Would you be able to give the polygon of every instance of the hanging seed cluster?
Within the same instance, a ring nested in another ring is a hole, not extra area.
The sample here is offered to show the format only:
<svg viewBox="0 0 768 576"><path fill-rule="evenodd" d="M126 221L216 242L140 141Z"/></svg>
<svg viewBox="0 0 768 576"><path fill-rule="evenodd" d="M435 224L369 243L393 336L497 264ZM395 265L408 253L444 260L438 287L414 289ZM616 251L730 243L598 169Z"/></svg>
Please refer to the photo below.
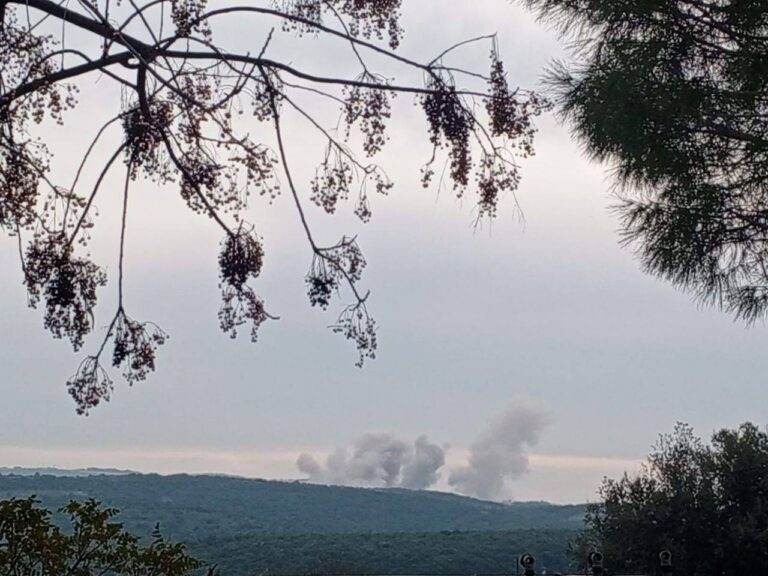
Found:
<svg viewBox="0 0 768 576"><path fill-rule="evenodd" d="M58 70L56 62L47 56L58 47L52 36L35 34L19 21L17 8L10 6L4 6L4 21L0 27L0 228L7 228L15 233L19 229L31 229L36 222L36 208L38 201L41 176L49 170L49 151L41 141L30 138L28 131L31 123L40 123L47 117L61 124L63 120L63 113L76 105L77 90L74 86L62 83L41 82L34 91L13 100L15 86L44 79Z"/></svg>
<svg viewBox="0 0 768 576"><path fill-rule="evenodd" d="M188 37L194 32L201 32L207 35L208 28L207 23L195 23L205 11L207 4L207 0L172 0L171 18L176 28L176 34L180 37Z"/></svg>
<svg viewBox="0 0 768 576"><path fill-rule="evenodd" d="M470 141L472 121L470 114L462 102L454 87L438 81L431 81L428 86L433 91L422 98L422 107L427 119L431 142L435 148L447 147L449 151L450 167L450 175L457 189L462 190L468 185L472 166ZM427 185L432 172L425 173L424 185Z"/></svg>
<svg viewBox="0 0 768 576"><path fill-rule="evenodd" d="M394 184L379 166L370 166L365 168L365 175L361 184L357 201L354 210L355 215L363 222L368 222L372 215L367 191L369 185L372 181L375 192L381 195L387 195L394 185Z"/></svg>
<svg viewBox="0 0 768 576"><path fill-rule="evenodd" d="M311 192L310 200L329 214L335 213L338 201L348 199L350 188L354 180L354 173L352 162L336 147L329 143L324 160L316 169L315 175L310 184Z"/></svg>
<svg viewBox="0 0 768 576"><path fill-rule="evenodd" d="M98 356L89 356L81 362L75 375L67 381L67 388L76 405L76 412L81 415L87 415L91 409L97 406L103 401L109 401L113 387L113 382L99 362Z"/></svg>
<svg viewBox="0 0 768 576"><path fill-rule="evenodd" d="M17 226L24 228L33 223L36 215L35 209L37 204L39 177L20 156L20 153L14 150L8 151L0 150L0 227L13 228Z"/></svg>
<svg viewBox="0 0 768 576"><path fill-rule="evenodd" d="M150 177L157 177L161 181L169 180L165 175L168 171L167 160L159 154L163 143L163 134L168 132L173 114L173 104L163 100L153 100L149 102L150 118L145 117L145 112L136 106L125 112L122 117L123 127L127 149L126 155L130 162L132 169L132 178L136 178L138 169L142 168L145 174Z"/></svg>
<svg viewBox="0 0 768 576"><path fill-rule="evenodd" d="M280 11L311 23L322 23L324 5L322 0L273 0L273 5ZM316 30L313 26L294 20L284 20L282 26L284 31L294 31L301 35Z"/></svg>
<svg viewBox="0 0 768 576"><path fill-rule="evenodd" d="M533 124L533 118L550 107L549 103L534 94L523 100L509 89L503 62L494 49L491 55L490 95L485 102L486 110L490 120L489 126L493 137L504 137L508 139L508 143L516 148L525 156L533 155L533 140L536 130Z"/></svg>
<svg viewBox="0 0 768 576"><path fill-rule="evenodd" d="M278 163L276 156L268 147L261 145L252 145L244 143L247 153L243 154L235 154L230 157L231 165L237 170L229 176L230 185L238 189L238 167L244 169L245 183L241 188L244 192L241 203L245 208L247 196L250 190L256 190L259 196L269 198L270 201L275 199L280 193L280 185L275 173L275 168Z"/></svg>
<svg viewBox="0 0 768 576"><path fill-rule="evenodd" d="M329 0L339 13L347 15L351 18L350 31L353 35L368 38L374 37L382 40L386 30L389 40L389 45L393 50L398 48L403 34L403 30L399 23L402 0Z"/></svg>
<svg viewBox="0 0 768 576"><path fill-rule="evenodd" d="M478 204L478 219L493 218L497 216L499 198L502 192L516 189L520 181L520 176L518 166L494 154L484 153L477 174Z"/></svg>
<svg viewBox="0 0 768 576"><path fill-rule="evenodd" d="M307 292L309 300L312 306L318 306L324 310L329 306L333 293L338 291L340 283L340 278L330 270L326 263L325 259L315 254L309 271L305 278L305 282L307 286Z"/></svg>
<svg viewBox="0 0 768 576"><path fill-rule="evenodd" d="M257 341L259 328L270 317L266 311L263 300L248 286L244 286L240 291L230 286L226 286L222 292L222 304L218 314L221 330L232 338L236 338L240 327L247 323L251 323L250 336L252 343Z"/></svg>
<svg viewBox="0 0 768 576"><path fill-rule="evenodd" d="M23 130L29 121L40 123L47 117L53 118L60 125L63 121L62 113L76 104L76 87L64 83L41 82L35 90L21 98L13 100L13 87L37 80L45 79L59 70L56 61L47 56L57 48L57 43L52 36L35 34L24 24L19 22L17 8L5 5L3 12L5 20L0 29L0 72L2 91L0 98L0 119L3 123L15 124L16 131Z"/></svg>
<svg viewBox="0 0 768 576"><path fill-rule="evenodd" d="M142 323L129 318L125 313L121 311L114 327L114 338L112 363L114 367L123 366L123 376L129 384L145 380L150 372L155 371L156 352L158 347L164 344L169 336L153 323Z"/></svg>
<svg viewBox="0 0 768 576"><path fill-rule="evenodd" d="M257 236L242 224L237 233L225 238L219 258L219 263L222 294L222 303L219 313L220 328L232 338L237 336L238 328L247 322L251 322L251 339L254 343L257 339L259 328L269 317L264 307L264 303L246 283L251 279L255 279L260 275L263 264L264 253L262 245Z"/></svg>
<svg viewBox="0 0 768 576"><path fill-rule="evenodd" d="M332 327L333 332L342 335L347 339L354 342L358 353L358 360L355 366L362 367L366 359L375 359L377 347L377 337L376 322L369 314L364 304L358 304L346 308Z"/></svg>
<svg viewBox="0 0 768 576"><path fill-rule="evenodd" d="M334 246L317 250L313 256L312 264L305 278L308 296L311 305L326 309L333 294L337 293L343 281L353 285L360 280L367 263L360 248L355 240L344 237L339 243Z"/></svg>
<svg viewBox="0 0 768 576"><path fill-rule="evenodd" d="M74 257L72 249L63 238L53 242L35 241L30 244L25 254L25 282L29 295L30 305L35 308L42 298L45 306L44 325L56 338L68 338L76 351L82 346L84 338L92 329L94 320L93 311L97 301L96 289L106 284L106 275L103 270L88 260Z"/></svg>
<svg viewBox="0 0 768 576"><path fill-rule="evenodd" d="M374 38L382 40L387 36L390 48L397 49L402 38L403 30L399 23L402 0L273 0L273 5L284 12L294 15L310 22L321 23L326 12L347 16L349 20L348 27L350 34L357 37ZM284 21L282 29L302 33L312 33L317 30L310 25L294 21Z"/></svg>
<svg viewBox="0 0 768 576"><path fill-rule="evenodd" d="M261 272L263 264L264 252L262 245L259 240L252 232L241 228L237 233L225 238L219 257L220 276L222 284L240 290L249 278L257 278Z"/></svg>
<svg viewBox="0 0 768 576"><path fill-rule="evenodd" d="M343 112L347 138L349 137L352 126L359 124L360 130L364 136L363 149L367 156L372 157L382 150L388 139L386 132L387 121L391 118L391 106L390 99L393 95L385 90L356 85L344 89L345 102ZM379 84L383 87L387 84L382 78L365 73L356 79L356 81L368 83Z"/></svg>

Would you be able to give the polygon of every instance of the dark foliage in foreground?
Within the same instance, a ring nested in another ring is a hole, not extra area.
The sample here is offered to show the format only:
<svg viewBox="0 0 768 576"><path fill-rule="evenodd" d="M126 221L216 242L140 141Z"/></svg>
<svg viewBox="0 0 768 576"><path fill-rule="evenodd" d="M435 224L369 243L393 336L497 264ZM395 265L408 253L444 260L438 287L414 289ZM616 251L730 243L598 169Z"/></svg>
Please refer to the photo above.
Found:
<svg viewBox="0 0 768 576"><path fill-rule="evenodd" d="M158 529L152 531L149 544L143 546L137 537L125 531L120 523L114 520L118 510L103 507L95 501L71 502L59 510L67 519L67 529L63 530L53 523L51 511L41 507L34 497L20 499L0 500L0 573L11 576L160 576L185 576L200 572L204 565L187 554L184 545L167 542Z"/></svg>
<svg viewBox="0 0 768 576"><path fill-rule="evenodd" d="M575 45L575 64L557 64L549 77L558 95L560 110L590 155L615 167L621 202L616 210L622 218L625 241L635 247L646 270L692 293L701 303L717 305L750 323L768 314L768 10L763 2L712 0L525 0L544 19L555 24Z"/></svg>
<svg viewBox="0 0 768 576"><path fill-rule="evenodd" d="M601 490L602 502L588 507L587 530L581 538L579 561L584 559L587 548L598 547L606 556L606 566L618 573L660 573L658 551L669 548L673 555L675 576L742 576L768 573L768 433L746 423L736 430L720 430L714 434L710 445L704 444L687 425L679 424L673 434L663 436L649 457L645 469L636 477L626 476L618 480L606 480Z"/></svg>

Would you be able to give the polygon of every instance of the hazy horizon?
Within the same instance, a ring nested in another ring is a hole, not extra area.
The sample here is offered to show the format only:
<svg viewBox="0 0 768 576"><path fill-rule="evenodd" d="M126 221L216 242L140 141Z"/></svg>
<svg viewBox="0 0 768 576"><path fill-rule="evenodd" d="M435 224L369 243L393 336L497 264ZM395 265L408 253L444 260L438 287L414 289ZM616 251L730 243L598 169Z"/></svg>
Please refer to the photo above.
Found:
<svg viewBox="0 0 768 576"><path fill-rule="evenodd" d="M333 486L345 488L369 490L406 490L418 492L431 492L451 495L485 501L506 504L534 504L538 503L562 506L585 504L589 501L569 502L554 502L547 500L535 499L485 500L476 496L470 496L457 493L449 489L442 489L436 486L427 488L405 488L397 486L388 487L365 485L345 485L317 482L305 477L268 478L230 473L214 472L197 472L193 473L181 471L163 473L149 470L143 471L128 469L121 469L97 467L75 468L64 468L53 466L0 466L0 476L32 476L36 475L66 478L78 478L94 476L121 476L130 475L172 477L178 476L199 477L230 478L240 480L252 480L262 482L296 483L329 487Z"/></svg>

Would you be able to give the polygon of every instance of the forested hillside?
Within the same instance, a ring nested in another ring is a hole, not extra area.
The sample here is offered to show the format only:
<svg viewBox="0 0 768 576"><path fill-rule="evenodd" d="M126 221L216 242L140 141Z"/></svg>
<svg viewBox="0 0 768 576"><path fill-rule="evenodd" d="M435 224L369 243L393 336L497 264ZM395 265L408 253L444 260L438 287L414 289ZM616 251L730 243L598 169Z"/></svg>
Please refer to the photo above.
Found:
<svg viewBox="0 0 768 576"><path fill-rule="evenodd" d="M577 532L569 530L531 529L527 530L463 532L332 534L251 534L228 538L213 538L191 543L190 550L196 556L215 563L220 567L222 576L254 576L258 574L303 575L374 574L378 575L433 574L442 576L480 574L510 575L516 573L516 562L522 553L533 553L537 559L538 568L549 572L564 571L568 568L567 545Z"/></svg>
<svg viewBox="0 0 768 576"><path fill-rule="evenodd" d="M226 569L221 575L241 576L266 572L278 574L323 573L346 571L387 574L438 572L443 573L510 572L515 555L525 551L536 553L553 569L563 569L567 544L574 531L582 526L583 505L559 506L543 503L492 503L445 493L396 489L367 489L212 476L126 474L71 477L44 475L0 475L0 498L36 494L48 508L56 509L72 500L93 498L121 510L120 519L134 533L147 536L158 521L167 537L187 543L193 553Z"/></svg>

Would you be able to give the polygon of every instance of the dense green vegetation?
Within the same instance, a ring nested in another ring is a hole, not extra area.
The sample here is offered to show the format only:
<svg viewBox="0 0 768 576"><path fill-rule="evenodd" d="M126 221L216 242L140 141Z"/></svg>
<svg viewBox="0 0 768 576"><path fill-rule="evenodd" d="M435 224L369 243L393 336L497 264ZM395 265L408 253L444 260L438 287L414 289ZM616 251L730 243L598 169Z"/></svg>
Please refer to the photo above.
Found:
<svg viewBox="0 0 768 576"><path fill-rule="evenodd" d="M218 564L223 576L249 576L268 572L272 574L427 574L450 575L473 574L515 574L516 559L523 553L531 552L537 557L537 566L550 572L564 570L568 567L567 544L577 532L568 530L532 529L511 531L391 533L344 534L251 534L228 538L212 538L188 544L190 551L196 556Z"/></svg>
<svg viewBox="0 0 768 576"><path fill-rule="evenodd" d="M91 499L81 503L72 502L58 512L66 518L64 530L53 522L51 511L44 509L35 498L0 500L0 574L12 576L188 576L193 573L200 574L204 571L213 576L213 570L206 570L203 564L189 555L183 544L169 543L158 529L153 530L149 542L145 544L115 521L116 510L104 507Z"/></svg>
<svg viewBox="0 0 768 576"><path fill-rule="evenodd" d="M606 565L615 573L662 574L658 553L665 549L671 550L675 576L732 576L768 574L768 433L747 422L736 430L724 429L714 433L709 444L696 437L689 426L680 423L672 434L664 435L649 456L646 466L638 476L605 481L601 491L601 503L589 506L586 531L579 541L584 548L599 548L606 556Z"/></svg>
<svg viewBox="0 0 768 576"><path fill-rule="evenodd" d="M0 499L36 494L51 511L73 500L95 499L120 510L119 519L131 533L148 537L157 521L169 539L185 542L194 556L221 566L223 576L243 576L262 573L293 574L347 572L388 574L419 573L463 574L472 573L508 573L514 569L514 557L528 551L540 558L541 566L554 570L565 569L568 542L583 523L584 505L558 506L545 503L493 503L444 493L395 489L366 489L210 476L168 476L131 474L76 477L0 475Z"/></svg>

